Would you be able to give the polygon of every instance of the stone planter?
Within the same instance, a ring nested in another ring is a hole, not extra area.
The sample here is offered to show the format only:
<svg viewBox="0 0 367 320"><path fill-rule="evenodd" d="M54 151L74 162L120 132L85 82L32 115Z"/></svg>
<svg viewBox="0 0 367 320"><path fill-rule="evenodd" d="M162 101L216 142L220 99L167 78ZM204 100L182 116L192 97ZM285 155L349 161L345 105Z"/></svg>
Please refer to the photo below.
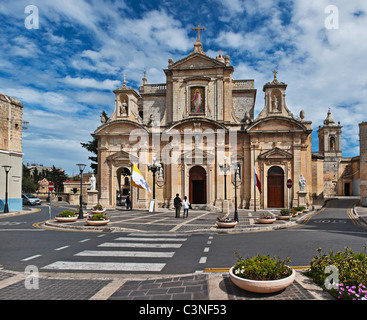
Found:
<svg viewBox="0 0 367 320"><path fill-rule="evenodd" d="M75 217L55 217L55 220L59 222L75 222L78 218L78 216L73 216Z"/></svg>
<svg viewBox="0 0 367 320"><path fill-rule="evenodd" d="M276 219L275 218L267 219L261 218L256 219L257 222L261 224L270 224L276 221Z"/></svg>
<svg viewBox="0 0 367 320"><path fill-rule="evenodd" d="M285 278L277 280L254 280L246 279L236 276L233 272L234 266L229 271L229 275L232 282L238 287L247 291L258 293L272 293L280 291L284 289L293 283L296 274L294 269L292 269L292 274Z"/></svg>
<svg viewBox="0 0 367 320"><path fill-rule="evenodd" d="M101 220L88 220L87 218L86 222L88 225L95 226L100 226L105 225L110 221L109 219Z"/></svg>
<svg viewBox="0 0 367 320"><path fill-rule="evenodd" d="M217 222L216 221L217 227L222 228L233 228L237 225L237 221L233 222L222 222L218 221Z"/></svg>
<svg viewBox="0 0 367 320"><path fill-rule="evenodd" d="M289 220L290 219L289 215L285 216L277 216L276 218L280 220Z"/></svg>
<svg viewBox="0 0 367 320"><path fill-rule="evenodd" d="M303 210L303 213L308 213L309 211L310 210L307 209Z"/></svg>
<svg viewBox="0 0 367 320"><path fill-rule="evenodd" d="M105 213L106 209L98 210L96 210L92 209L91 212L92 214L96 214L103 213L101 214Z"/></svg>

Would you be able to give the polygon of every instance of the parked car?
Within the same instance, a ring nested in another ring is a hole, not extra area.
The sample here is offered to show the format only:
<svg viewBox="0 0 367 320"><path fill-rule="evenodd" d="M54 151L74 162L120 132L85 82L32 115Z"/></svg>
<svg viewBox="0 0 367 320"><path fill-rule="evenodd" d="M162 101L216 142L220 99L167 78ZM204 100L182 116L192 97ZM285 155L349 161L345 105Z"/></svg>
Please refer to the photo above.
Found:
<svg viewBox="0 0 367 320"><path fill-rule="evenodd" d="M39 205L41 204L41 200L37 197L32 194L22 194L23 204L24 205Z"/></svg>

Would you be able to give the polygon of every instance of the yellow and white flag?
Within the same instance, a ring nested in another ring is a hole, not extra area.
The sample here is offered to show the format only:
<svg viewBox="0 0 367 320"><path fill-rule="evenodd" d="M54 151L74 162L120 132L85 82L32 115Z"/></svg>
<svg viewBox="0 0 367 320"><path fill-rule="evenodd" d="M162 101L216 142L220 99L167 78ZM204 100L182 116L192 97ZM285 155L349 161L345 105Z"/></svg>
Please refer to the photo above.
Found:
<svg viewBox="0 0 367 320"><path fill-rule="evenodd" d="M147 191L151 192L151 190L149 186L142 175L137 166L133 163L132 180L132 186L147 190Z"/></svg>

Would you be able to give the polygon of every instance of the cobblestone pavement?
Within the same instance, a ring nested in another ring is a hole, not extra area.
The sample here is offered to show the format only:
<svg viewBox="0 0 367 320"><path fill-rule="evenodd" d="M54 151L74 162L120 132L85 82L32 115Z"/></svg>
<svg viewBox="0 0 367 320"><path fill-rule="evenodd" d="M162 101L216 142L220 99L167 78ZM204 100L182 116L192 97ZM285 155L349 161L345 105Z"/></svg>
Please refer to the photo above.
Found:
<svg viewBox="0 0 367 320"><path fill-rule="evenodd" d="M245 291L235 286L231 281L227 273L198 273L185 275L161 276L145 276L137 277L133 275L118 276L114 275L107 275L58 273L40 273L37 278L32 274L24 274L1 270L0 275L0 300L189 300L279 300L334 300L331 296L323 291L299 271L293 284L283 291L272 294L256 294Z"/></svg>

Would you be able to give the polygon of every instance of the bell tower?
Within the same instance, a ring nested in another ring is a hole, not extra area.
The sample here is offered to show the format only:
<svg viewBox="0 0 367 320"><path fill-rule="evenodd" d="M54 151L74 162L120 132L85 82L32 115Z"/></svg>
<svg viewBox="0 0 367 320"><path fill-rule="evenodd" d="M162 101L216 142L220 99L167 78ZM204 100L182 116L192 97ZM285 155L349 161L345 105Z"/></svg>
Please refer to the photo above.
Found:
<svg viewBox="0 0 367 320"><path fill-rule="evenodd" d="M320 127L318 131L319 143L319 154L324 156L324 159L339 159L342 157L341 144L341 129L342 127L339 121L337 126L331 114L330 107L326 118L323 123L323 127Z"/></svg>

